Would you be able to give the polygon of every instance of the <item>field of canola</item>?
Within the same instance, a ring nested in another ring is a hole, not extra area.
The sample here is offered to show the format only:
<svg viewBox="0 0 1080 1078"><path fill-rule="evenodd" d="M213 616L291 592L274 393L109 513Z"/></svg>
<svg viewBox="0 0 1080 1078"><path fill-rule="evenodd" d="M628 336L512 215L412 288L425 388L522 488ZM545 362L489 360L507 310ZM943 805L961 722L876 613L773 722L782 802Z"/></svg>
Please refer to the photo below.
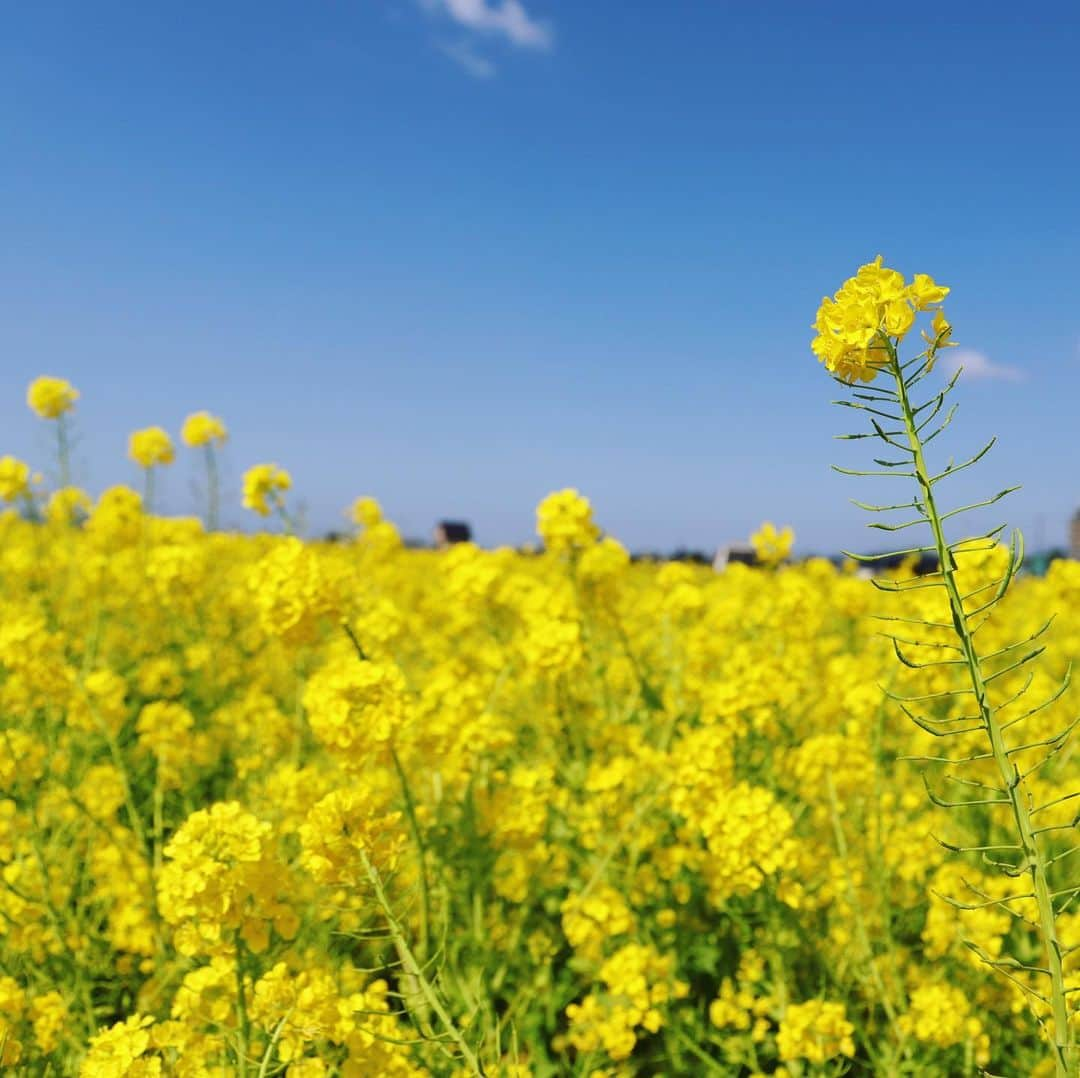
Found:
<svg viewBox="0 0 1080 1078"><path fill-rule="evenodd" d="M996 806L949 814L928 799L957 796L940 767L901 760L940 749L881 692L949 687L949 673L905 669L871 617L901 603L826 561L715 573L689 564L632 564L624 548L597 528L588 501L571 490L551 495L537 510L541 555L459 545L443 552L407 550L371 498L354 506L355 535L337 544L207 531L199 520L150 516L135 490L112 487L93 503L67 487L51 495L10 457L0 473L0 701L0 1056L13 1075L123 1076L634 1075L1052 1074L1024 970L991 976L976 953L1039 963L1027 899L987 906L1017 886L976 856L957 857L943 843L992 846L1008 833ZM985 646L1016 641L1058 610L1031 692L1049 695L1080 650L1080 563L1056 562L1045 579L1023 578L982 633ZM247 476L247 506L286 517L287 475L269 465ZM1070 749L1030 782L1045 802L1075 790L1080 769ZM1025 735L1058 730L1080 711L1080 692L1069 687ZM172 443L143 431L131 454L150 467L172 460ZM965 582L988 578L1005 555L999 549L960 560ZM903 596L908 612L941 618L939 593L927 588ZM226 437L205 415L184 437L197 448ZM1080 944L1080 909L1058 918L1063 945ZM1003 704L1029 676L1019 669L994 684ZM1072 822L1073 801L1048 809L1043 825ZM1069 986L1080 986L1080 953L1065 958ZM38 402L43 417L62 421L66 406Z"/></svg>

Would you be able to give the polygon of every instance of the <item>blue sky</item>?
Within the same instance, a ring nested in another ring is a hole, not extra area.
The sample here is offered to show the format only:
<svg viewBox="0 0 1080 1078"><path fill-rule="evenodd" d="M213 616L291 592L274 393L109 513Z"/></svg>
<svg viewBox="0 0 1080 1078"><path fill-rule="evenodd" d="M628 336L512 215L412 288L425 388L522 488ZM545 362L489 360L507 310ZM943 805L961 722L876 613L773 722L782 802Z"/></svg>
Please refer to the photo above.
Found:
<svg viewBox="0 0 1080 1078"><path fill-rule="evenodd" d="M424 535L439 516L467 517L487 544L529 538L535 503L549 490L573 484L593 498L599 522L634 548L708 547L745 535L764 518L795 525L803 551L874 543L845 499L884 493L828 473L829 461L854 462L861 452L831 440L846 418L828 405L833 388L807 349L819 297L879 251L904 272L928 271L954 288L947 307L970 361L959 425L968 445L996 431L1002 438L971 491L1025 482L1010 511L1032 542L1057 543L1080 496L1080 268L1079 14L1075 4L911 6L872 16L864 3L632 3L603 0L321 0L166 4L37 2L8 10L0 53L0 450L44 463L48 444L22 401L27 380L42 371L70 377L84 392L78 412L80 477L91 490L136 478L124 455L128 431L156 422L175 432L186 412L205 407L224 416L234 434L226 455L233 496L246 465L271 459L291 469L314 529L336 526L342 507L358 493L375 494L408 534ZM162 482L166 509L190 511L193 463L182 457Z"/></svg>

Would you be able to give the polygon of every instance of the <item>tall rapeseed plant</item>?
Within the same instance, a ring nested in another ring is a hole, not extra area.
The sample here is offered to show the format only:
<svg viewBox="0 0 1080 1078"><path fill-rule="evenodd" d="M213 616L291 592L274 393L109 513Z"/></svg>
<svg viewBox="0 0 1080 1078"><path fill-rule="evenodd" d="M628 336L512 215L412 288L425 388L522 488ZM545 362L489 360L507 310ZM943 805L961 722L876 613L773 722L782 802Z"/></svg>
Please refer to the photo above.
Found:
<svg viewBox="0 0 1080 1078"><path fill-rule="evenodd" d="M987 651L977 637L1005 595L1023 560L1022 535L1014 530L1001 574L966 591L958 569L958 556L996 549L1006 525L958 542L946 538L945 523L969 511L993 505L1016 488L1006 489L978 503L942 511L936 499L941 482L979 462L994 444L994 438L970 458L933 472L926 459L926 446L950 424L957 406L945 407L959 372L940 391L915 401L941 350L951 346L952 329L940 305L950 290L921 273L908 282L901 273L883 266L880 256L820 303L812 349L850 396L836 403L866 415L872 430L840 437L875 439L887 446L886 456L874 459L880 471L835 470L852 475L908 478L915 483L914 498L892 505L855 504L887 519L869 526L883 531L922 530L927 541L890 555L852 556L868 562L903 555L935 554L939 567L930 576L874 580L879 589L903 593L932 588L943 602L941 621L919 616L884 619L902 628L887 634L903 666L928 671L936 690L912 697L885 691L918 726L949 744L971 745L967 735L982 733L974 752L917 758L943 767L945 778L976 791L968 799L946 800L927 789L935 805L993 813L1002 805L1011 823L1008 844L948 847L958 853L980 855L1010 878L1029 881L1031 891L999 897L976 891L982 901L972 904L945 899L961 910L995 907L1024 922L1014 903L1033 900L1045 965L1037 966L986 953L975 941L969 944L982 959L1032 994L1051 1019L1049 1034L1058 1078L1077 1074L1077 1053L1070 1027L1058 918L1080 891L1079 886L1057 878L1056 864L1070 851L1050 850L1054 835L1071 831L1076 821L1043 826L1042 811L1079 795L1080 791L1037 805L1031 779L1053 762L1068 742L1077 720L1050 732L1029 733L1032 721L1064 692L1066 681L1050 698L1032 706L1024 698L1034 681L1031 675L1018 691L1004 696L1001 680L1033 663L1046 648L1040 641L1050 622L1022 640ZM920 315L931 316L929 331L922 330L923 351L903 360L900 347ZM909 519L888 518L896 512Z"/></svg>

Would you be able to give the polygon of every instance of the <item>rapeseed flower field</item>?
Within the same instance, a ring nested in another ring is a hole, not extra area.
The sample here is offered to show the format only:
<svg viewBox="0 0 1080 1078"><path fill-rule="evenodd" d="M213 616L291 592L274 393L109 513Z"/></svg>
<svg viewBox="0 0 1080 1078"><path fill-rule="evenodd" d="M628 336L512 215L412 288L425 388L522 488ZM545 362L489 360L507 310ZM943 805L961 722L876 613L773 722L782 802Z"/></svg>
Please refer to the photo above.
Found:
<svg viewBox="0 0 1080 1078"><path fill-rule="evenodd" d="M539 554L459 544L443 551L409 550L374 498L357 499L347 540L320 543L295 536L290 474L277 464L256 465L244 478L243 505L276 528L256 535L220 532L216 452L229 433L209 412L188 417L178 447L161 427L133 433L129 455L146 471L143 491L115 486L94 499L70 485L69 425L80 394L60 378L33 383L27 402L57 433L53 487L11 456L0 465L0 976L0 1060L15 1075L344 1076L919 1075L1051 1075L1068 1066L1047 971L1045 905L1020 877L1037 866L1047 884L1068 1024L1080 982L1080 913L1066 884L1080 768L1065 737L1080 709L1067 669L1080 654L1080 564L1059 560L1042 579L1013 572L1016 552L992 540L948 547L946 576L915 577L912 559L878 581L820 558L790 565L791 531L762 527L759 568L634 562L577 490L555 491L536 508ZM893 350L923 311L933 318L925 366L952 334L939 306L947 291L924 275L899 284L876 263L822 308L816 352L842 380L867 385L898 362ZM1051 745L1053 758L1023 775L1024 812L998 796L999 763L957 682L951 594L979 595L1006 572L1011 586L978 627L982 656L1004 655L991 676L995 721L1025 724L1014 753ZM152 479L184 452L205 465L205 519L155 516ZM916 663L874 615L904 619L941 663ZM1037 819L1039 866L1014 860L1017 819ZM1007 662L1018 639L1044 643L1038 663Z"/></svg>

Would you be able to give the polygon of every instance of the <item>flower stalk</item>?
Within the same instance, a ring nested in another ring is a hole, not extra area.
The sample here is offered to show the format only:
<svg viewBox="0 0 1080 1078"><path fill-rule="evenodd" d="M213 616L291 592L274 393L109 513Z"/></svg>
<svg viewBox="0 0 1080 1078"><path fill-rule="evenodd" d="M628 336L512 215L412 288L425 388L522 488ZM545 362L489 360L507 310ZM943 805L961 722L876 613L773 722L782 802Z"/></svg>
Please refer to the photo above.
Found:
<svg viewBox="0 0 1080 1078"><path fill-rule="evenodd" d="M963 657L967 677L1014 822L1022 856L1021 865L1026 866L1037 905L1039 929L1051 983L1049 998L1052 1011L1054 1062L1058 1078L1075 1075L1075 1053L1069 1027L1061 948L1047 870L1048 861L1043 844L1032 825L1029 796L1022 774L1010 756L1001 725L989 695L970 620L956 578L956 563L951 546L945 538L942 516L937 507L932 476L926 464L924 449L906 380L895 346L885 337L889 355L889 371L893 378L920 494L921 507L928 521L955 632Z"/></svg>

